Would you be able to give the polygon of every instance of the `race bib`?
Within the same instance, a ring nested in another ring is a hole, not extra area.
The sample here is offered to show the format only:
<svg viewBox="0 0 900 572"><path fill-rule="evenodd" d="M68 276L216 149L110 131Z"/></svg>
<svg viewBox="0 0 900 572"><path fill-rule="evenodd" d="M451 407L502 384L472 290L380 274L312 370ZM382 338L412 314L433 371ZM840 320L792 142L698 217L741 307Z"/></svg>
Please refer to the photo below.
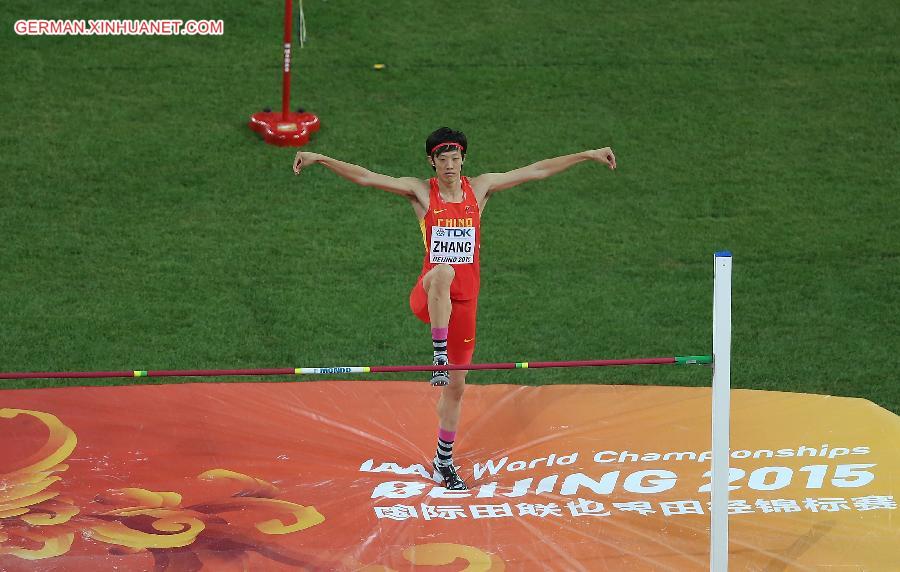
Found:
<svg viewBox="0 0 900 572"><path fill-rule="evenodd" d="M476 239L476 229L472 227L451 227L433 226L429 248L430 252L430 262L434 264L474 264L474 259Z"/></svg>

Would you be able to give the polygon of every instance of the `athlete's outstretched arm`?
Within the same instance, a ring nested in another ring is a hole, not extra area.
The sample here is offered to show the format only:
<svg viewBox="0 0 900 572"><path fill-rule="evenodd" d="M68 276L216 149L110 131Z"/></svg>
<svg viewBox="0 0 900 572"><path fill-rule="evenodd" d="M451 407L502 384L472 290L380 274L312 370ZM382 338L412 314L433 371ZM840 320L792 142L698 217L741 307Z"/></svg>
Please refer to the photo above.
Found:
<svg viewBox="0 0 900 572"><path fill-rule="evenodd" d="M477 186L486 194L510 188L523 183L546 178L559 173L578 163L585 161L595 161L607 165L610 170L614 170L616 166L616 158L610 147L600 149L590 150L540 161L524 167L503 173L486 173L473 179L473 187Z"/></svg>
<svg viewBox="0 0 900 572"><path fill-rule="evenodd" d="M360 166L335 159L321 154L308 152L297 152L293 164L293 171L297 176L304 169L316 163L320 164L342 177L361 186L374 187L410 198L417 198L424 190L427 198L427 189L419 179L408 177L396 178L374 172Z"/></svg>

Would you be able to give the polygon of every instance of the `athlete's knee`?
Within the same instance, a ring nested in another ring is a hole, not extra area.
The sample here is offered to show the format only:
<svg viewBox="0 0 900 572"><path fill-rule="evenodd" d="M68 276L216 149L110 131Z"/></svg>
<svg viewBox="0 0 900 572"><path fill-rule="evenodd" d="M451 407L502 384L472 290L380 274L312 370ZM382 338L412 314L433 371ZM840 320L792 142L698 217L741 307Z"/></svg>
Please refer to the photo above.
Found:
<svg viewBox="0 0 900 572"><path fill-rule="evenodd" d="M430 283L430 287L446 288L448 289L455 276L455 269L450 265L442 264L434 267L430 272L431 276Z"/></svg>
<svg viewBox="0 0 900 572"><path fill-rule="evenodd" d="M459 401L461 400L465 389L465 384L466 372L459 370L450 371L450 384L444 388L444 394L449 400Z"/></svg>
<svg viewBox="0 0 900 572"><path fill-rule="evenodd" d="M464 383L452 383L452 382L443 389L443 398L446 404L458 404L462 399L465 388Z"/></svg>

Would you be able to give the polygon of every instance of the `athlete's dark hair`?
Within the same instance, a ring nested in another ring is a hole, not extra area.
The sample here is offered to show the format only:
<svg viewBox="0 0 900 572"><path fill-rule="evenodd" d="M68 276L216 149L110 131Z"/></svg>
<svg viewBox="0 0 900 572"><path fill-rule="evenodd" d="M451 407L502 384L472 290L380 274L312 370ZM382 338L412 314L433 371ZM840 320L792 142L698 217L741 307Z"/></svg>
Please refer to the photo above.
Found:
<svg viewBox="0 0 900 572"><path fill-rule="evenodd" d="M425 145L426 155L432 158L444 152L451 151L455 149L460 149L462 157L465 157L467 148L467 139L464 133L445 127L441 127L429 135L426 140Z"/></svg>

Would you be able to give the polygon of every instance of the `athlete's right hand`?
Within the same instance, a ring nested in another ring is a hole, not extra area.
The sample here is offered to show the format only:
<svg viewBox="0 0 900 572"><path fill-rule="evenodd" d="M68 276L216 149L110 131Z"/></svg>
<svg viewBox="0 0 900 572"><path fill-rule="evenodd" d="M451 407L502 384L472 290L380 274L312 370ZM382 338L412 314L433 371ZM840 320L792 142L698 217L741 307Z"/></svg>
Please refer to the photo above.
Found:
<svg viewBox="0 0 900 572"><path fill-rule="evenodd" d="M304 152L301 151L296 154L293 164L293 171L295 175L299 175L304 168L315 163L314 153Z"/></svg>

